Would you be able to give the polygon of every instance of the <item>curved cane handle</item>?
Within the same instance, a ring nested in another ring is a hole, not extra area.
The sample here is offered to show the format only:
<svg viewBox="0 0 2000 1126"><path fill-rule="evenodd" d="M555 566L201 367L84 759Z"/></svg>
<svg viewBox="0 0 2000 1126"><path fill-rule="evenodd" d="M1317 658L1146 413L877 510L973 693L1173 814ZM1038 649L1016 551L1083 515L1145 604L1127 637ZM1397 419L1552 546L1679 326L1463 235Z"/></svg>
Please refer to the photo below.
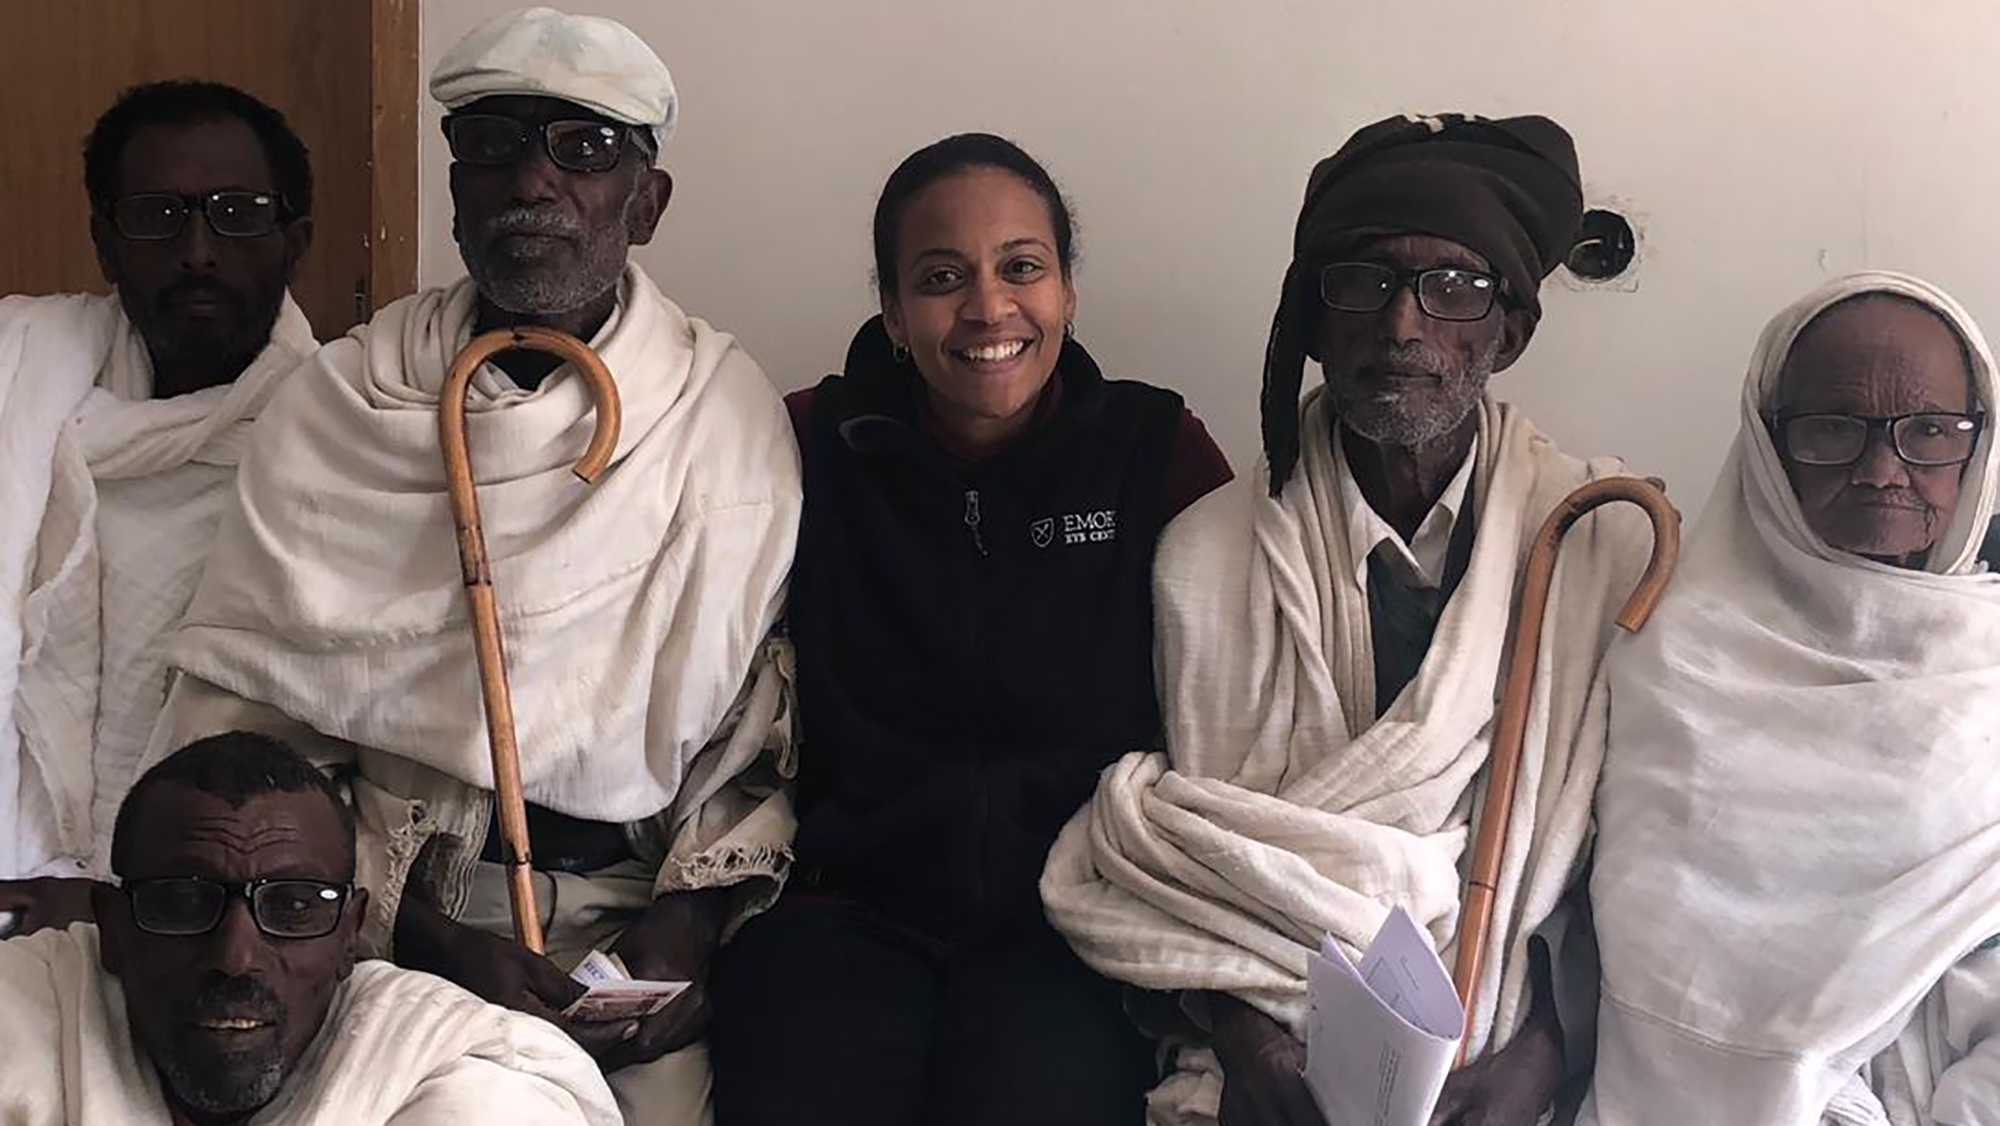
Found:
<svg viewBox="0 0 2000 1126"><path fill-rule="evenodd" d="M1508 670L1495 724L1484 807L1481 811L1460 921L1454 978L1467 1019L1458 1062L1467 1059L1487 933L1490 928L1535 680L1537 657L1547 602L1563 537L1582 516L1603 504L1624 501L1639 505L1648 514L1653 530L1653 551L1646 569L1615 620L1626 631L1635 632L1644 626L1663 594L1679 557L1680 517L1657 482L1622 475L1589 482L1572 492L1545 518L1532 545L1522 582L1520 604L1508 653Z"/></svg>
<svg viewBox="0 0 2000 1126"><path fill-rule="evenodd" d="M513 349L548 353L570 363L585 382L592 397L596 415L596 428L586 449L572 469L584 482L594 482L612 457L622 428L622 410L616 384L605 364L587 344L567 333L542 326L520 326L486 332L472 339L455 357L440 395L440 432L445 444L448 471L464 465L470 486L470 466L465 454L465 403L471 377L491 357Z"/></svg>
<svg viewBox="0 0 2000 1126"><path fill-rule="evenodd" d="M467 591L492 758L495 798L517 941L538 954L545 948L532 882L531 852L511 695L488 554L481 523L466 430L466 402L471 375L490 357L507 350L543 351L568 361L585 381L595 404L595 429L586 450L572 469L586 484L595 480L609 463L618 441L623 416L615 383L602 361L586 344L565 333L536 325L491 331L474 338L455 358L440 394L439 432L465 587Z"/></svg>

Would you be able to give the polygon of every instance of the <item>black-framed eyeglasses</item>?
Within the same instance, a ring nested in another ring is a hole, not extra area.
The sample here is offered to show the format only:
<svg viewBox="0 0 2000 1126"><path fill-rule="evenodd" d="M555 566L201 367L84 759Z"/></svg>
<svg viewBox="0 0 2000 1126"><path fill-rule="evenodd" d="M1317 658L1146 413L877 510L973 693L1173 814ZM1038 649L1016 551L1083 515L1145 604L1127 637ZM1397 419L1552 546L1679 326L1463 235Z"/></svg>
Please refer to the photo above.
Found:
<svg viewBox="0 0 2000 1126"><path fill-rule="evenodd" d="M1881 429L1889 435L1892 449L1902 461L1915 466L1934 467L1964 463L1972 456L1985 420L1984 413L1921 412L1885 417L1862 416L1843 413L1821 412L1772 415L1768 422L1780 455L1797 464L1819 466L1846 466L1861 459L1874 432Z"/></svg>
<svg viewBox="0 0 2000 1126"><path fill-rule="evenodd" d="M1401 288L1409 287L1415 293L1420 309L1434 319L1459 322L1480 320L1489 313L1502 289L1500 280L1492 274L1463 268L1447 267L1403 269L1377 263L1337 262L1322 266L1319 272L1320 299L1328 307L1343 312L1374 313L1386 307Z"/></svg>
<svg viewBox="0 0 2000 1126"><path fill-rule="evenodd" d="M339 925L354 884L290 878L262 879L233 883L193 877L170 877L125 882L121 887L131 902L135 924L143 931L155 935L179 937L204 935L219 925L229 904L240 899L248 902L253 920L264 935L288 939L313 939L331 934Z"/></svg>
<svg viewBox="0 0 2000 1126"><path fill-rule="evenodd" d="M276 193L246 190L222 190L199 194L160 192L131 193L112 202L106 214L119 236L136 241L159 241L173 239L181 233L192 214L199 210L215 234L235 238L259 237L275 232L287 216L283 198Z"/></svg>
<svg viewBox="0 0 2000 1126"><path fill-rule="evenodd" d="M647 139L636 127L586 119L555 120L535 125L497 114L453 114L443 119L443 128L454 160L481 166L510 166L525 158L538 133L549 159L559 167L573 172L600 173L616 167L628 143L650 155Z"/></svg>

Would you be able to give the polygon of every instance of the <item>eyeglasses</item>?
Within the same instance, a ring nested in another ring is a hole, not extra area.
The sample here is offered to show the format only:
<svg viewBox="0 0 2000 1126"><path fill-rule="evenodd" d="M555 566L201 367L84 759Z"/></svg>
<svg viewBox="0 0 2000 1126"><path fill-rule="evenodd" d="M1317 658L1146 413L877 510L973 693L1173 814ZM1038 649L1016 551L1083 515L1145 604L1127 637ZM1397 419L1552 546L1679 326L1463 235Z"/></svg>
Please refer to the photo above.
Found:
<svg viewBox="0 0 2000 1126"><path fill-rule="evenodd" d="M1481 320L1489 313L1502 286L1496 276L1468 269L1444 267L1410 270L1375 263L1343 262L1322 266L1319 275L1321 301L1328 307L1343 312L1370 313L1386 308L1400 288L1411 287L1423 312L1434 319L1457 322Z"/></svg>
<svg viewBox="0 0 2000 1126"><path fill-rule="evenodd" d="M243 238L267 235L277 230L285 214L282 198L274 193L240 190L221 190L198 195L166 192L133 193L115 200L106 213L113 227L124 238L137 241L161 241L177 238L196 209L202 212L212 231L221 236Z"/></svg>
<svg viewBox="0 0 2000 1126"><path fill-rule="evenodd" d="M218 926L229 904L238 899L246 900L258 929L267 936L288 939L312 939L326 936L337 929L354 884L302 879L259 879L236 884L200 878L161 878L128 882L121 887L130 900L136 925L147 933L164 936L195 936L209 933Z"/></svg>
<svg viewBox="0 0 2000 1126"><path fill-rule="evenodd" d="M1870 417L1839 413L1804 413L1773 416L1769 421L1776 444L1784 457L1798 464L1818 466L1846 466L1859 460L1866 450L1871 436L1877 429L1887 430L1895 454L1908 464L1919 466L1944 466L1962 463L1971 457L1984 422L1984 413L1923 412L1887 417Z"/></svg>
<svg viewBox="0 0 2000 1126"><path fill-rule="evenodd" d="M480 166L510 166L525 158L538 131L549 159L561 169L592 174L607 171L617 166L628 140L645 152L651 152L636 128L584 119L550 121L537 126L496 114L457 114L446 117L442 124L454 160Z"/></svg>

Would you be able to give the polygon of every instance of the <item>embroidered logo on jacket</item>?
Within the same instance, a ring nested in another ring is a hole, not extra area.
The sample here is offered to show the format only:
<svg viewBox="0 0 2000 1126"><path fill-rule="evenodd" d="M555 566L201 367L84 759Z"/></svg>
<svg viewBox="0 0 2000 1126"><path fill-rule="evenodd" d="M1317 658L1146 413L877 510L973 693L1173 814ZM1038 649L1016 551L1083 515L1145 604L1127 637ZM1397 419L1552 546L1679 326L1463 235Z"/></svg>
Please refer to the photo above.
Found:
<svg viewBox="0 0 2000 1126"><path fill-rule="evenodd" d="M1030 540L1036 548L1045 548L1057 542L1066 545L1109 542L1116 539L1117 509L1103 509L1041 518L1030 523L1029 528Z"/></svg>

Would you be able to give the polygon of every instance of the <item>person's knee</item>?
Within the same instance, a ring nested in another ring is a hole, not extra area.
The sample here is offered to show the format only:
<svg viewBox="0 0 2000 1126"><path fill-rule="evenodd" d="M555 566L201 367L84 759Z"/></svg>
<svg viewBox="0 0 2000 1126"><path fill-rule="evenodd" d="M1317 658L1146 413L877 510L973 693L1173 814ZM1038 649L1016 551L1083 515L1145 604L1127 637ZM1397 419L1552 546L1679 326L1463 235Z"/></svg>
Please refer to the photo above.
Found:
<svg viewBox="0 0 2000 1126"><path fill-rule="evenodd" d="M649 1063L625 1068L606 1076L627 1126L712 1126L714 1120L711 1095L712 1081L707 1046L700 1042Z"/></svg>
<svg viewBox="0 0 2000 1126"><path fill-rule="evenodd" d="M725 1126L788 1126L807 1121L823 1126L930 1126L922 1114L934 1011L935 975L928 959L864 916L840 909L781 905L750 923L719 953L710 980L716 1011L709 1042L715 1069L716 1117Z"/></svg>
<svg viewBox="0 0 2000 1126"><path fill-rule="evenodd" d="M993 959L966 968L948 988L939 1024L933 1121L941 1126L997 1126L1032 1121L1041 1126L1137 1126L1144 1121L1144 1097L1155 1081L1154 1050L1125 1013L1119 987L1084 968L1066 949L1006 951Z"/></svg>

